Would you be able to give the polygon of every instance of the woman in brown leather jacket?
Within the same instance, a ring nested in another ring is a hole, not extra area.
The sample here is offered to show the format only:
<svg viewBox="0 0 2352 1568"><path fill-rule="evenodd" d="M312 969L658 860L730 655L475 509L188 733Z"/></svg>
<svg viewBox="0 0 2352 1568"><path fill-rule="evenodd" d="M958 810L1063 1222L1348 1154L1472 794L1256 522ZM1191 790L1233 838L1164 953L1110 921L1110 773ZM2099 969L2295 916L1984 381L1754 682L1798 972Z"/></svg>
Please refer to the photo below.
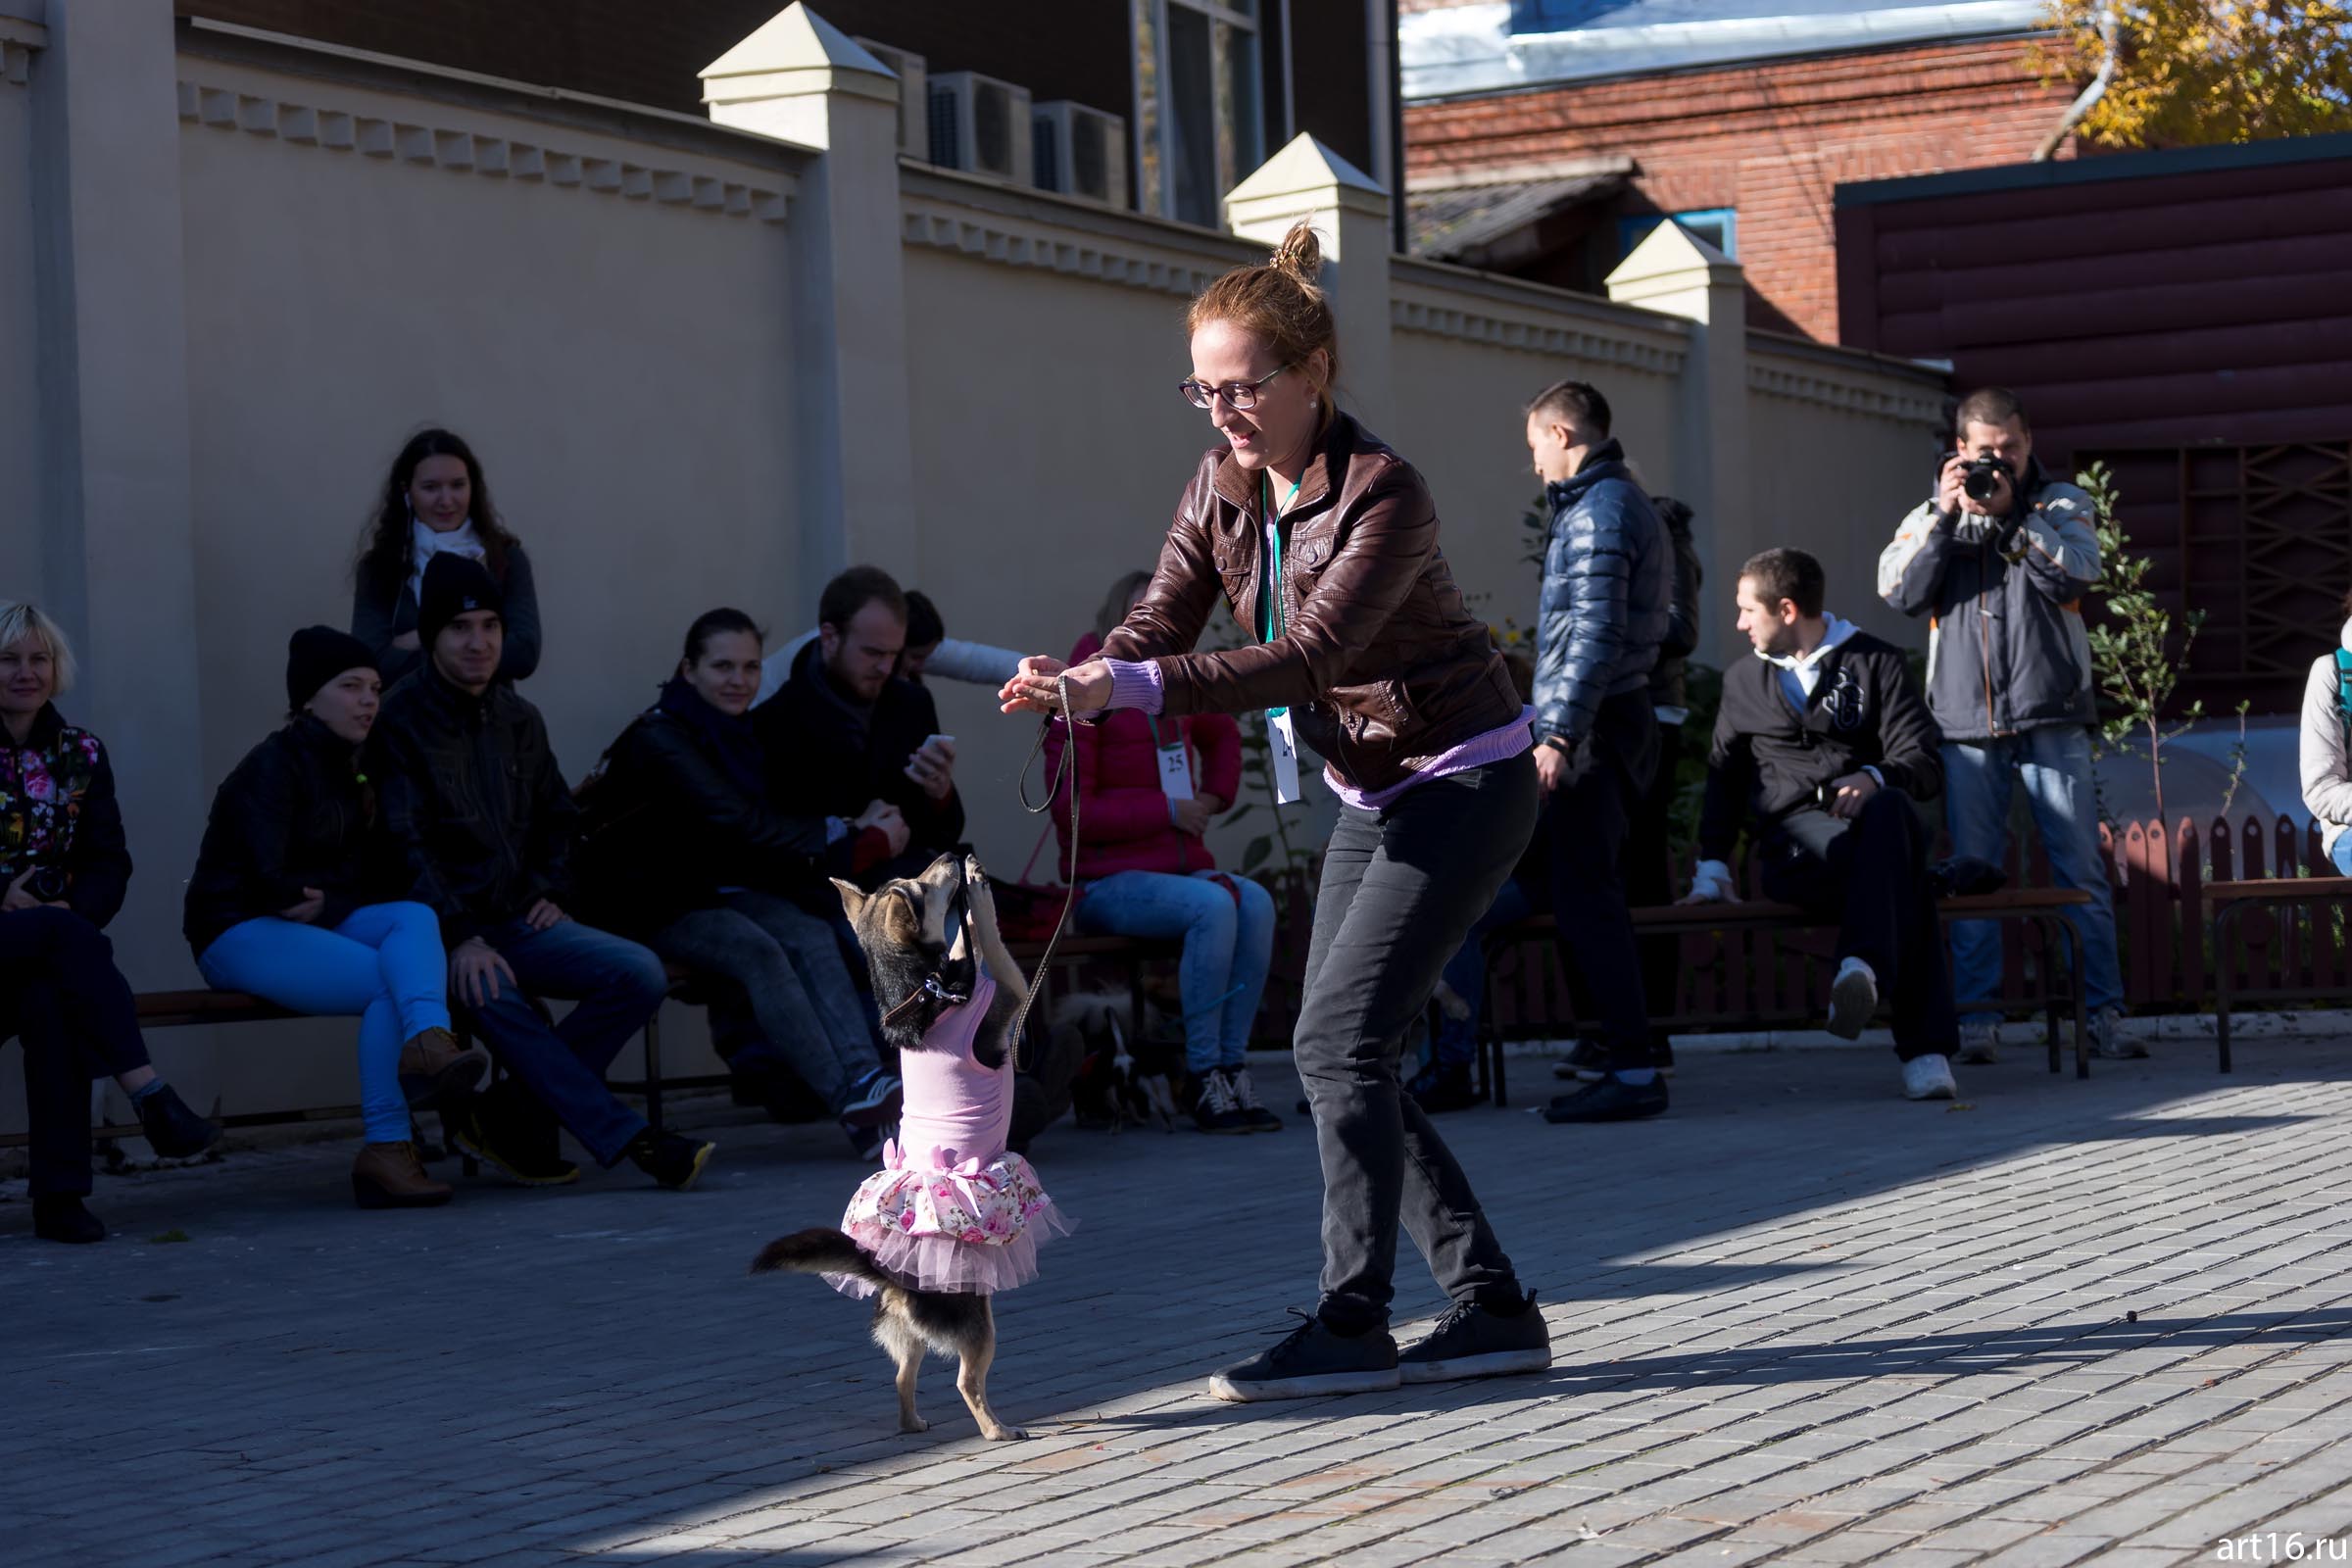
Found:
<svg viewBox="0 0 2352 1568"><path fill-rule="evenodd" d="M1331 402L1338 353L1314 232L1301 222L1266 265L1229 271L1194 301L1188 319L1194 373L1180 388L1225 440L1205 455L1181 499L1150 587L1096 658L1071 669L1052 658L1030 657L1000 694L1005 711L1085 713L1125 707L1170 715L1265 710L1278 746L1291 733L1320 756L1343 808L1326 852L1294 1053L1312 1108L1325 1179L1320 1308L1278 1346L1213 1376L1211 1395L1241 1401L1384 1390L1413 1382L1544 1370L1550 1363L1547 1334L1454 1159L1426 1116L1399 1091L1398 1059L1405 1027L1426 1005L1445 963L1508 876L1531 835L1539 809L1530 719L1484 624L1468 612L1439 547L1436 509L1419 473ZM1399 1356L1387 1324L1400 1219L1455 1303L1427 1338ZM1193 652L1220 594L1255 641L1235 651Z"/></svg>

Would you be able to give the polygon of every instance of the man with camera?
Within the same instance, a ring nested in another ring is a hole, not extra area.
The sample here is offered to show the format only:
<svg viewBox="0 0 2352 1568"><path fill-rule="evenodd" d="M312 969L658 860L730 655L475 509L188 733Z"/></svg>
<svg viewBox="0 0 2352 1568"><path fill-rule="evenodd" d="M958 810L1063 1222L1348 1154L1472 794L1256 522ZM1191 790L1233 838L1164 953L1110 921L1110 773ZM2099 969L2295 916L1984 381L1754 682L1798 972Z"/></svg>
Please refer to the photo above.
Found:
<svg viewBox="0 0 2352 1568"><path fill-rule="evenodd" d="M1948 820L1954 854L2000 863L2005 856L2011 800L2022 779L2056 882L2090 894L2090 905L2067 910L2082 942L2094 1054L2110 1057L2145 1055L2145 1048L2120 1034L2122 992L2110 886L2100 854L2089 734L2095 715L2092 670L2082 601L2102 576L2093 504L2081 489L2048 476L2033 457L2031 427L2015 393L1993 386L1972 393L1956 410L1956 450L1941 466L1935 495L1905 518L1880 560L1881 597L1906 614L1931 616L1928 703L1942 732ZM1972 920L1952 927L1956 987L1963 1002L1981 1004L1962 1019L1960 1062L1990 1062L1997 1047L2002 957L1996 924Z"/></svg>
<svg viewBox="0 0 2352 1568"><path fill-rule="evenodd" d="M1940 786L1936 730L1898 650L1825 610L1825 574L1818 561L1801 551L1773 548L1744 563L1737 586L1738 626L1757 655L1726 669L1710 753L1690 904L1733 900L1730 858L1743 826L1749 830L1767 896L1840 922L1827 1029L1846 1039L1858 1037L1885 997L1891 1003L1895 1048L1909 1100L1952 1099L1956 1088L1949 1062L1957 1032L1928 860L1930 831L1911 802L1931 799Z"/></svg>

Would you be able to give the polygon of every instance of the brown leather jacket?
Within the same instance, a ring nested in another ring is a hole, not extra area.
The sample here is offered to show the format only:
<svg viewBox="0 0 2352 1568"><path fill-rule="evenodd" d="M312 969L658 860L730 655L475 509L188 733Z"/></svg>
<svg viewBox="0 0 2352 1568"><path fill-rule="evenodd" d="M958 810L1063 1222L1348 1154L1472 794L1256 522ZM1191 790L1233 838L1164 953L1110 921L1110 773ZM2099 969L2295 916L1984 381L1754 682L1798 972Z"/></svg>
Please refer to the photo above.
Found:
<svg viewBox="0 0 2352 1568"><path fill-rule="evenodd" d="M1469 612L1439 548L1435 506L1419 472L1345 414L1336 415L1283 522L1283 635L1227 652L1193 653L1221 590L1237 621L1255 638L1264 554L1260 481L1220 447L1207 452L1183 497L1150 587L1102 651L1108 659L1157 661L1169 714L1291 707L1298 735L1348 783L1368 793L1390 788L1453 746L1509 724L1524 709L1486 625Z"/></svg>

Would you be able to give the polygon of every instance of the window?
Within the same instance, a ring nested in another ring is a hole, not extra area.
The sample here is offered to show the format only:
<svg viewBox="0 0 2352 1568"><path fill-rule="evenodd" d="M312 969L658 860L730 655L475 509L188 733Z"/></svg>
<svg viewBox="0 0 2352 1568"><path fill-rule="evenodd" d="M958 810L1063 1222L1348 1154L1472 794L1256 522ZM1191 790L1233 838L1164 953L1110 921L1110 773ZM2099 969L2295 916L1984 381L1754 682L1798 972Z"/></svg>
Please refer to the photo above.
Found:
<svg viewBox="0 0 2352 1568"><path fill-rule="evenodd" d="M1621 218L1619 221L1619 260L1630 254L1653 229L1670 218L1697 238L1714 247L1728 260L1737 260L1735 209L1725 208L1663 214L1649 214Z"/></svg>
<svg viewBox="0 0 2352 1568"><path fill-rule="evenodd" d="M1137 204L1142 210L1208 227L1223 226L1222 196L1262 162L1259 23L1260 0L1130 0L1136 57L1136 128L1140 181Z"/></svg>

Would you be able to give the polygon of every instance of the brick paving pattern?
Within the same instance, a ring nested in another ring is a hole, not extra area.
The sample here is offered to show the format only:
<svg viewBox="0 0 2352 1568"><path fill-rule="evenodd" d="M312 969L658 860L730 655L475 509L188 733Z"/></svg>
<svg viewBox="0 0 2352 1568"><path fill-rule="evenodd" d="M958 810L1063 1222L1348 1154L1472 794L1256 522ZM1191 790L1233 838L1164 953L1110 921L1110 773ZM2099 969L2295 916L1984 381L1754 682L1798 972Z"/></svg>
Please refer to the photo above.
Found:
<svg viewBox="0 0 2352 1568"><path fill-rule="evenodd" d="M704 1191L671 1196L622 1169L551 1194L471 1182L445 1211L362 1215L347 1205L348 1144L243 1152L211 1167L101 1179L95 1204L118 1234L95 1250L34 1243L22 1201L0 1202L0 1387L16 1453L0 1476L1 1557L16 1568L276 1564L1115 1564L1693 1563L2192 1563L2255 1532L2322 1553L2352 1535L2351 1070L2336 1044L2281 1040L2253 1047L2233 1079L2188 1041L2144 1063L2098 1063L2091 1083L2047 1077L2028 1054L1964 1074L1958 1106L1902 1102L1889 1055L1824 1050L1688 1056L1663 1122L1575 1130L1490 1108L1443 1119L1553 1327L1549 1376L1266 1406L1216 1405L1201 1383L1311 1304L1317 1185L1310 1138L1050 1132L1032 1153L1080 1234L1046 1250L1043 1280L1004 1299L995 1403L1032 1442L980 1442L939 1360L925 1372L926 1436L897 1435L887 1361L863 1340L864 1309L806 1278L747 1278L745 1263L771 1234L833 1218L859 1172L828 1131L753 1126L714 1103L686 1108L723 1141ZM1424 1272L1406 1262L1396 1308L1403 1329L1443 1307ZM1272 1104L1296 1100L1280 1067L1258 1069ZM1518 1063L1522 1098L1548 1091L1539 1062Z"/></svg>

